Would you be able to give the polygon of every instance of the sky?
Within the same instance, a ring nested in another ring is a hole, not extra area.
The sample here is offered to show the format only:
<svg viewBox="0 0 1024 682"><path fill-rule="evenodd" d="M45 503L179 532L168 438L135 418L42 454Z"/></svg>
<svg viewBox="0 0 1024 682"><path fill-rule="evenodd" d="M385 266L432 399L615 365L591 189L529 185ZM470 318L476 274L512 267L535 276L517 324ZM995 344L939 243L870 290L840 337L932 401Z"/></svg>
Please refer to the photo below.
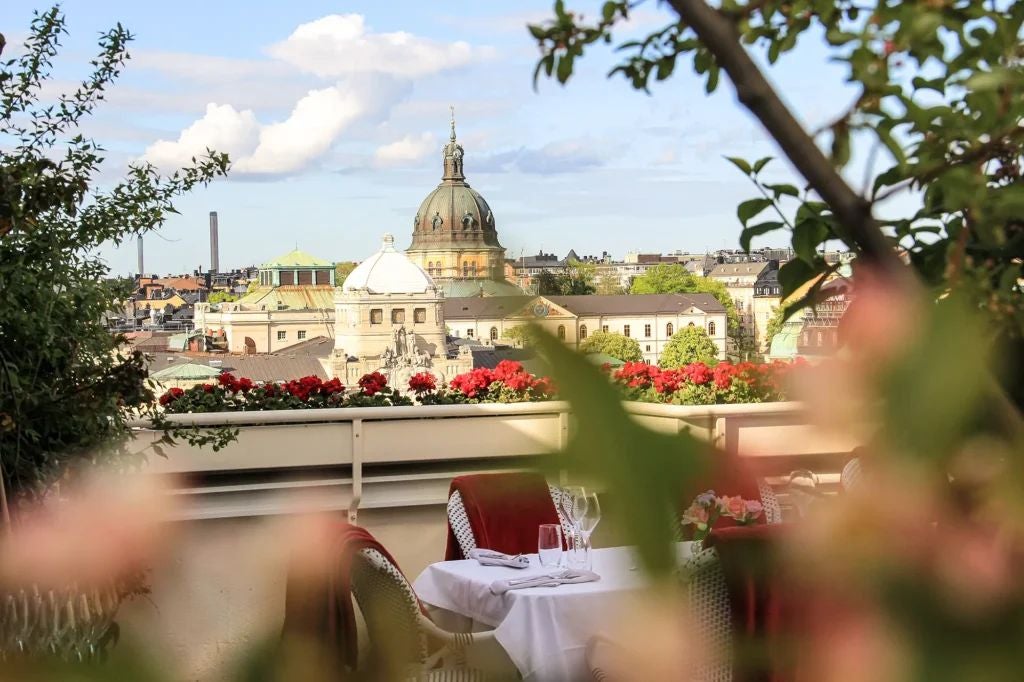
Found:
<svg viewBox="0 0 1024 682"><path fill-rule="evenodd" d="M68 29L46 96L70 89L87 73L99 33L120 22L135 34L126 70L82 130L107 150L101 184L117 181L131 162L149 161L168 173L208 147L230 154L233 166L229 177L177 200L178 214L145 239L145 267L148 272L174 273L209 267L208 212L218 211L221 270L260 263L296 248L330 260L361 260L378 249L383 233L394 233L398 246L408 246L417 206L441 179L441 148L448 135L450 105L454 107L468 182L489 201L508 257L544 252L589 254L738 248L739 229L734 207L756 191L724 157L779 155L759 124L738 104L727 80L709 97L686 61L648 94L633 90L622 77L606 77L617 56L602 45L577 63L576 74L565 87L545 80L534 90L531 76L539 53L525 26L551 15L551 0L479 1L296 2L68 0L62 4ZM829 62L820 40L808 39L768 72L798 116L812 129L828 123L854 99L841 66ZM38 3L10 0L0 4L0 30L9 38L5 58L16 54ZM639 37L670 22L672 10L648 1L616 38ZM137 248L132 243L100 251L115 274L135 273ZM766 171L771 181L793 181L788 164L779 160ZM600 2L569 0L567 6L588 15L600 10ZM860 173L857 149L850 176Z"/></svg>

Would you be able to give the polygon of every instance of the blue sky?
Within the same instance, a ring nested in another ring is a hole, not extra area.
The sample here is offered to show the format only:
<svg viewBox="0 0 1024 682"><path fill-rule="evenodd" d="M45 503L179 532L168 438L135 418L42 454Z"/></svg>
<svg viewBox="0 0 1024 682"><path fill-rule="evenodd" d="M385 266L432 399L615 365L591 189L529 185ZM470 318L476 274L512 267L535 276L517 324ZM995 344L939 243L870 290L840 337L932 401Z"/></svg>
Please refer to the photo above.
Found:
<svg viewBox="0 0 1024 682"><path fill-rule="evenodd" d="M409 244L412 219L421 200L441 179L440 148L448 133L448 104L455 106L468 180L492 204L501 241L511 257L544 251L613 254L736 247L739 230L734 207L755 191L722 156L757 157L776 153L756 122L738 106L728 82L709 98L687 63L649 96L605 76L615 57L603 47L583 59L567 87L544 81L536 93L530 83L537 50L524 25L550 14L550 1L482 2L320 2L262 3L181 1L164 3L70 0L63 4L69 28L50 93L84 75L98 33L119 21L136 34L127 70L84 130L108 150L104 180L115 180L132 159L147 158L167 170L205 145L229 152L236 164L232 176L177 202L180 213L146 241L146 270L173 273L209 266L207 212L219 211L221 268L261 262L296 247L333 260L359 260L375 250L384 231L394 233L400 246ZM820 41L808 40L770 72L807 125L819 127L845 108L855 95L843 83L843 68L829 63ZM21 42L36 4L17 1L0 4L0 29L12 43ZM669 21L670 13L651 1L638 12L622 37L652 30ZM134 244L102 250L115 274L134 272L136 253ZM599 11L600 2L567 2L585 14ZM778 180L791 179L788 167L780 161L772 172ZM861 178L855 162L850 177Z"/></svg>

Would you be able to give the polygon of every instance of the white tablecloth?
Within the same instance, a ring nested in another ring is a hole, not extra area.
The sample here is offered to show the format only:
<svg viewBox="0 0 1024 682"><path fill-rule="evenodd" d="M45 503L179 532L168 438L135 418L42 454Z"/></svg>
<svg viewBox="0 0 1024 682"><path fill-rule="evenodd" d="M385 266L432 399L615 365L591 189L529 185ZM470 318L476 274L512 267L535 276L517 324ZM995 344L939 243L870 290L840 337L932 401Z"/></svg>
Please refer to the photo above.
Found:
<svg viewBox="0 0 1024 682"><path fill-rule="evenodd" d="M552 570L540 566L537 555L530 555L531 567L524 569L482 566L473 560L440 562L427 567L413 584L421 600L430 605L462 615L494 628L495 636L525 679L541 682L586 679L588 675L584 657L586 644L593 636L605 632L629 604L630 595L645 586L644 574L635 561L633 551L627 546L593 550L593 570L601 577L599 582L513 590L501 595L493 595L488 588L493 581L546 573ZM679 543L680 559L689 556L689 543Z"/></svg>

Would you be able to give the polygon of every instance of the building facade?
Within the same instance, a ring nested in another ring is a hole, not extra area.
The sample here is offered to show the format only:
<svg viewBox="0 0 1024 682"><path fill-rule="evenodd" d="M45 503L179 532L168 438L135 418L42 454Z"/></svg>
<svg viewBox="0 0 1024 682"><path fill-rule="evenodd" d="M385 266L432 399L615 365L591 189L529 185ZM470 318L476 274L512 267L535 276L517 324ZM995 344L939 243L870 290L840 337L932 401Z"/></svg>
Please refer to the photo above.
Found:
<svg viewBox="0 0 1024 682"><path fill-rule="evenodd" d="M469 185L464 174L464 148L457 141L453 115L449 140L442 150L443 173L441 182L422 202L413 220L412 242L406 253L409 259L423 269L441 288L446 295L470 296L505 295L521 293L515 286L505 280L505 250L498 240L495 216L483 196Z"/></svg>
<svg viewBox="0 0 1024 682"><path fill-rule="evenodd" d="M448 299L444 303L445 318L451 334L457 337L502 341L511 329L526 324L536 324L574 349L596 331L618 333L637 340L646 361L654 365L674 333L687 326L698 326L705 329L719 351L719 359L726 359L727 316L724 307L710 294L653 294L649 295L529 296L501 297L478 299Z"/></svg>
<svg viewBox="0 0 1024 682"><path fill-rule="evenodd" d="M706 276L725 285L733 301L739 316L741 335L752 340L756 339L754 301L756 284L766 271L773 269L778 269L778 261L723 263L715 265Z"/></svg>
<svg viewBox="0 0 1024 682"><path fill-rule="evenodd" d="M334 297L335 330L331 374L350 386L368 372L379 371L388 376L390 385L397 387L406 386L411 375L422 372L432 373L440 383L472 368L472 356L464 353L448 358L442 291L428 274L405 255L394 248L394 238L387 233L380 250L357 266L336 291Z"/></svg>
<svg viewBox="0 0 1024 682"><path fill-rule="evenodd" d="M260 266L257 285L237 301L217 304L199 303L195 305L195 327L217 341L217 347L232 353L273 353L316 336L334 336L333 305L335 264L295 250Z"/></svg>

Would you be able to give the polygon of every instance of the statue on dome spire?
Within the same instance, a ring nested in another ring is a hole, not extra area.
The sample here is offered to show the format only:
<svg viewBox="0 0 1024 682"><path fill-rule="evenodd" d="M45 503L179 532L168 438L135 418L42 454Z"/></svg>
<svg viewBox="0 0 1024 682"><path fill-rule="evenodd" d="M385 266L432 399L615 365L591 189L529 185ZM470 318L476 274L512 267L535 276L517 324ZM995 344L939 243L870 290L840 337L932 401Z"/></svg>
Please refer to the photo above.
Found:
<svg viewBox="0 0 1024 682"><path fill-rule="evenodd" d="M457 142L455 128L455 124L454 105L450 105L451 118L450 121L450 139L443 149L443 165L444 171L443 180L448 181L464 181L463 164L464 148Z"/></svg>

